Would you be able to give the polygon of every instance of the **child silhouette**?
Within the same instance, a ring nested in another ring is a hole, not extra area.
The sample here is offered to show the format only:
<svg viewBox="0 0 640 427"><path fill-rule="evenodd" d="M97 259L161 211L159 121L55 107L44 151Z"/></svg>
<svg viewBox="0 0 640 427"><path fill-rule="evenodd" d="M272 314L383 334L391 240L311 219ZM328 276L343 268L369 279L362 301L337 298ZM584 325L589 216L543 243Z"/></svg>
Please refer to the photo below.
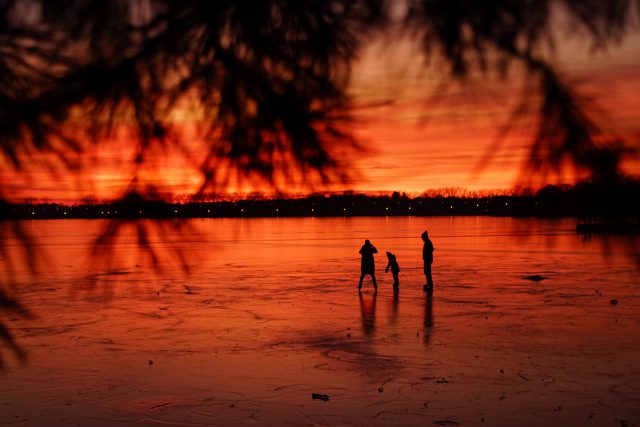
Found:
<svg viewBox="0 0 640 427"><path fill-rule="evenodd" d="M387 274L390 268L394 279L393 287L396 291L399 287L399 273L400 269L396 259L396 255L390 252L386 252L388 259L388 264L385 270Z"/></svg>

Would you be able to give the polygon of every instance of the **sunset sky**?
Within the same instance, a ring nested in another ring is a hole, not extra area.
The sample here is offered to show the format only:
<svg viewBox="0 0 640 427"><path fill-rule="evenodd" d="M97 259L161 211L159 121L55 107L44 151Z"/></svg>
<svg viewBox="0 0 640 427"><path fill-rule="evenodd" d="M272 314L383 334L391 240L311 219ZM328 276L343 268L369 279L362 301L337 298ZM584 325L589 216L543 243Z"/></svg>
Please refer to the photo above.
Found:
<svg viewBox="0 0 640 427"><path fill-rule="evenodd" d="M425 66L417 48L409 42L397 41L393 43L373 43L363 51L353 70L350 91L354 104L354 120L352 130L357 139L366 149L366 153L352 158L352 181L346 184L310 188L293 186L280 188L294 193L322 190L351 190L369 192L398 190L413 193L435 188L458 187L472 190L489 189L508 189L517 184L527 158L527 149L534 127L533 115L514 127L497 150L490 151L499 129L505 125L512 110L521 98L523 74L515 65L506 80L495 76L471 75L465 84L452 84L446 72L436 63ZM584 95L590 97L602 112L603 123L620 135L640 135L640 107L636 99L640 90L640 33L627 34L624 42L605 53L592 53L589 46L574 40L569 44L557 46L554 58L559 70ZM57 175L51 171L46 156L41 156L18 176L6 164L2 169L2 184L15 199L32 198L73 202L89 196L101 199L117 197L127 186L131 177L131 167L125 166L133 154L130 141L125 137L90 149L79 157L82 167L77 173ZM203 180L194 164L170 148L162 152L145 169L140 178L157 185L161 191L176 194L192 193L200 188ZM195 122L188 105L175 112L175 126L190 127ZM245 183L240 189L232 183L226 191L270 191L260 182L253 184ZM640 162L625 163L625 172L640 175ZM576 178L569 174L563 177L547 177L548 183L570 182ZM197 140L189 145L195 158L199 156Z"/></svg>
<svg viewBox="0 0 640 427"><path fill-rule="evenodd" d="M507 80L481 76L472 77L465 85L450 85L446 90L437 90L446 77L439 73L435 64L426 70L419 68L420 63L409 46L403 46L405 53L396 46L389 46L382 56L379 50L372 49L369 56L364 57L353 83L356 99L397 100L383 107L366 109L362 112L363 122L357 131L362 141L370 141L375 154L357 163L365 179L354 187L360 190L400 190L418 192L426 188L457 187L472 189L505 189L517 184L522 166L527 160L527 151L534 126L532 117L521 121L508 135L496 151L490 151L499 129L505 125L522 92L522 74L515 66ZM636 98L640 90L640 34L635 33L609 53L592 55L587 45L577 42L557 47L555 58L560 70L581 94L589 98L602 113L601 120L607 129L623 135L640 135L640 106ZM640 174L640 164L636 161L625 164L625 172L633 174ZM570 176L548 178L552 182L572 181ZM493 153L488 163L483 160L488 153Z"/></svg>

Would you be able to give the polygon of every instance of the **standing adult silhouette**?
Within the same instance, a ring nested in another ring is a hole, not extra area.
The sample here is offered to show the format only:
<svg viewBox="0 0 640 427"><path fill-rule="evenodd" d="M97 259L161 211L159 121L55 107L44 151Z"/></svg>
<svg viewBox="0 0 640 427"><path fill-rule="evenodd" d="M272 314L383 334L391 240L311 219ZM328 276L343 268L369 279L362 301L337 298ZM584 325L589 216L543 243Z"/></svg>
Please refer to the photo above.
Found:
<svg viewBox="0 0 640 427"><path fill-rule="evenodd" d="M422 234L422 239L424 243L423 250L424 273L427 282L423 289L429 293L433 292L433 284L432 273L431 269L433 261L433 256L434 248L432 243L428 236L428 231L425 230Z"/></svg>
<svg viewBox="0 0 640 427"><path fill-rule="evenodd" d="M361 275L359 281L358 289L361 290L363 281L365 275L369 274L371 276L374 288L377 292L377 284L375 274L375 268L374 255L378 252L376 248L371 243L369 240L365 240L364 244L361 248L359 252L361 255Z"/></svg>

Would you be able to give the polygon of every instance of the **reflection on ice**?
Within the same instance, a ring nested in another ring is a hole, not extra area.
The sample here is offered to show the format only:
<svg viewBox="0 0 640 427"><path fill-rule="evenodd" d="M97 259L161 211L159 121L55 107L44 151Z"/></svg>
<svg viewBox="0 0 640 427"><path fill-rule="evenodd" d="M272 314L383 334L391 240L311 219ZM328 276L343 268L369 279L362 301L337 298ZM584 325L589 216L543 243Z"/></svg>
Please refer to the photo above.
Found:
<svg viewBox="0 0 640 427"><path fill-rule="evenodd" d="M431 293L425 293L425 318L424 322L425 328L432 328L433 326L433 294Z"/></svg>
<svg viewBox="0 0 640 427"><path fill-rule="evenodd" d="M365 335L373 335L375 331L376 302L377 297L377 290L372 295L368 295L364 298L361 291L359 293L360 307L361 311L362 321L362 330Z"/></svg>
<svg viewBox="0 0 640 427"><path fill-rule="evenodd" d="M391 315L389 318L389 323L392 324L396 322L398 318L399 298L399 288L398 290L397 288L393 290L393 296L391 300Z"/></svg>

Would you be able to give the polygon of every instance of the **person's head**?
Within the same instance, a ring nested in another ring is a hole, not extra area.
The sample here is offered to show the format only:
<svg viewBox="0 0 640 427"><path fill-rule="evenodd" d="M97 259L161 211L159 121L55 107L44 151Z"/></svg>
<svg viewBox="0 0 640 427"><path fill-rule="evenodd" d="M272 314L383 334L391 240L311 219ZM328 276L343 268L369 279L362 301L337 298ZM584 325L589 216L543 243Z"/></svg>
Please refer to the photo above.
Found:
<svg viewBox="0 0 640 427"><path fill-rule="evenodd" d="M366 239L368 240L365 240L365 245L370 245L370 243L371 245L370 240Z"/></svg>
<svg viewBox="0 0 640 427"><path fill-rule="evenodd" d="M392 253L388 251L387 250L386 254L389 260L391 260L395 258L395 255Z"/></svg>
<svg viewBox="0 0 640 427"><path fill-rule="evenodd" d="M421 236L423 241L426 241L428 238L428 231L425 230L422 234L422 236Z"/></svg>

